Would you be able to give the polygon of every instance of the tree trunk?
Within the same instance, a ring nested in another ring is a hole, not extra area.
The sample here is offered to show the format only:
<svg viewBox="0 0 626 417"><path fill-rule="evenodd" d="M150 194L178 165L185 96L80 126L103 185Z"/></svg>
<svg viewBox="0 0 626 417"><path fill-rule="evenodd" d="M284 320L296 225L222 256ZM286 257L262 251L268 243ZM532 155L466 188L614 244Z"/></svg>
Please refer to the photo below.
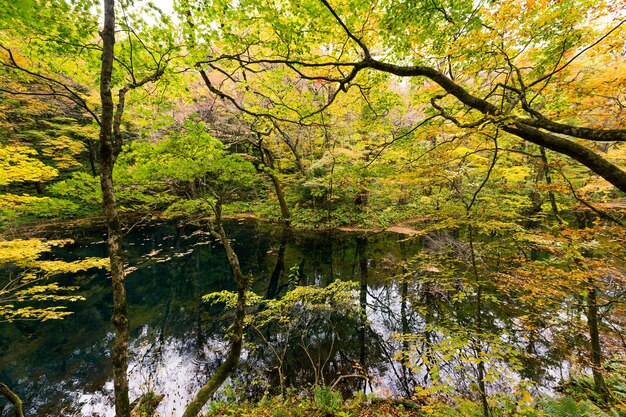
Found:
<svg viewBox="0 0 626 417"><path fill-rule="evenodd" d="M3 383L0 383L0 392L5 398L13 404L15 412L15 417L24 417L22 402L18 395L13 392L8 386Z"/></svg>
<svg viewBox="0 0 626 417"><path fill-rule="evenodd" d="M284 222L287 227L290 223L290 214L289 210L280 181L274 174L269 174L269 175L274 186L278 201L280 206L281 212L281 216Z"/></svg>
<svg viewBox="0 0 626 417"><path fill-rule="evenodd" d="M226 253L237 287L237 303L235 313L235 317L231 329L230 339L231 345L225 361L221 364L213 375L207 382L198 392L195 397L186 407L183 417L196 417L201 411L204 406L236 368L238 364L241 353L243 342L243 336L245 325L246 292L249 285L249 278L242 274L238 257L233 248L229 240L223 227L221 216L221 205L218 201L214 210L216 218L216 224L214 228L212 226L212 233L218 237L225 249Z"/></svg>
<svg viewBox="0 0 626 417"><path fill-rule="evenodd" d="M129 417L131 412L128 394L127 364L128 360L128 342L129 334L126 293L121 241L121 228L116 205L113 182L113 169L115 161L115 154L112 134L113 128L114 107L110 85L112 76L114 56L115 28L114 0L104 0L104 25L101 35L103 42L102 63L100 79L100 94L102 105L101 122L99 138L100 142L100 174L103 202L108 232L108 246L112 279L113 311L112 321L115 329L115 338L112 355L113 363L115 402L116 417Z"/></svg>
<svg viewBox="0 0 626 417"><path fill-rule="evenodd" d="M549 162L548 161L546 151L544 146L540 146L540 152L545 174L545 181L549 188L552 184L552 180L550 172ZM549 189L548 194L551 205L552 211L556 218L561 225L563 221L560 216L554 192L552 189Z"/></svg>
<svg viewBox="0 0 626 417"><path fill-rule="evenodd" d="M587 316L588 328L590 336L590 344L592 367L592 371L596 393L606 404L609 400L609 391L603 376L602 353L599 335L599 325L597 299L596 289L591 278L588 283L587 302Z"/></svg>
<svg viewBox="0 0 626 417"><path fill-rule="evenodd" d="M479 392L484 417L489 417L490 413L486 391L485 380L485 369L484 360L481 356L482 351L480 339L476 343L476 358L478 359L477 368L477 373ZM479 332L482 332L482 287L479 282L476 296L477 318L477 328Z"/></svg>
<svg viewBox="0 0 626 417"><path fill-rule="evenodd" d="M274 187L281 211L281 216L286 226L290 225L290 212L286 201L281 183L274 171L275 170L274 157L269 150L262 146L261 142L259 142L259 146L262 158L262 163L267 166L270 170L264 170L270 178Z"/></svg>

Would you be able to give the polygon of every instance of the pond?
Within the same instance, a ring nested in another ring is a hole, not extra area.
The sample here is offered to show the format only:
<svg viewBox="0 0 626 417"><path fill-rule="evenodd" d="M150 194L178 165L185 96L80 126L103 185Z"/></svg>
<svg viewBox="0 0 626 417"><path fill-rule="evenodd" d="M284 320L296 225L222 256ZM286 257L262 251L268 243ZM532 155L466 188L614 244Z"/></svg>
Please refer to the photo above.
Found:
<svg viewBox="0 0 626 417"><path fill-rule="evenodd" d="M228 383L233 387L220 394L258 399L267 391L279 394L281 386L298 390L316 383L333 384L347 395L357 390L385 395L408 395L417 388L445 391L446 386L468 396L475 395L476 346L491 338L492 342L482 349L493 354L487 362L490 391L502 390L528 380L536 390L549 391L567 372L567 363L549 348L548 330L514 331L515 315L494 303L484 302L485 330L480 335L465 330L475 312L474 302L441 296L434 282L425 283L414 278L420 275L407 269L406 260L420 256L425 246L422 240L391 233L287 232L274 225L249 221L231 221L227 225L244 272L254 276L253 292L267 299L280 299L290 289L305 286L325 287L336 280L353 281L354 304L362 314L348 315L341 311L303 311L297 326L271 326L249 329L240 368ZM151 390L166 396L158 408L159 416L179 416L191 397L218 366L228 346L225 336L230 317L222 304L203 304L202 295L235 288L222 246L203 227L162 223L133 228L124 238L129 273L127 281L131 333L129 373L132 399ZM103 271L62 278L78 284L86 300L71 304L72 315L60 321L3 323L0 327L0 379L22 397L28 416L113 416L111 350L112 340L110 280ZM67 260L107 255L103 231L76 231L75 244L57 250L55 255ZM6 406L0 415L10 415Z"/></svg>

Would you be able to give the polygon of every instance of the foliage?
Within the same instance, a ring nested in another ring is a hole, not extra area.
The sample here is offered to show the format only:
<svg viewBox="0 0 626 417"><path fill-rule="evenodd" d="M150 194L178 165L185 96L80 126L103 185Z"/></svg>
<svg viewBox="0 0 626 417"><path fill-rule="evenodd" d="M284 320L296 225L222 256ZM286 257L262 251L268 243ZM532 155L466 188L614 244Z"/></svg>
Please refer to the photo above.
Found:
<svg viewBox="0 0 626 417"><path fill-rule="evenodd" d="M606 369L606 380L611 392L613 407L623 414L626 413L626 375L625 371L626 365L621 358L616 357L609 359L605 365ZM563 390L568 396L577 401L586 401L591 400L596 403L600 403L601 400L595 391L594 382L593 378L587 374L584 373L572 376L569 380L564 383Z"/></svg>
<svg viewBox="0 0 626 417"><path fill-rule="evenodd" d="M304 417L308 416L321 417L331 416L342 417L372 417L376 416L413 417L425 415L416 408L412 409L403 405L395 404L391 401L382 400L374 402L360 396L350 401L344 401L340 392L318 386L312 388L311 392L301 393L300 395L292 394L286 397L266 397L257 403L244 402L240 403L226 402L213 402L207 417L228 416L239 416L243 417L254 416L279 417Z"/></svg>
<svg viewBox="0 0 626 417"><path fill-rule="evenodd" d="M156 144L141 142L134 142L122 156L118 170L118 180L122 188L132 190L128 197L140 202L165 207L168 214L206 215L207 208L214 208L217 202L221 205L245 198L251 194L256 178L253 166L239 155L229 152L222 143L211 136L207 131L204 123L189 119L179 132L173 132L169 138Z"/></svg>
<svg viewBox="0 0 626 417"><path fill-rule="evenodd" d="M81 209L94 209L94 207L101 205L102 195L99 185L99 179L84 172L76 172L69 178L51 185L49 188L50 193L56 196L75 201L80 203Z"/></svg>
<svg viewBox="0 0 626 417"><path fill-rule="evenodd" d="M42 256L52 251L54 247L58 247L73 243L69 240L16 239L8 241L4 240L0 241L0 267L2 271L2 289L0 289L0 321L60 319L71 313L63 303L84 300L83 296L71 294L79 287L63 285L52 279L61 274L74 274L94 268L104 268L108 266L108 260L101 258L88 258L72 262L41 259Z"/></svg>
<svg viewBox="0 0 626 417"><path fill-rule="evenodd" d="M335 341L343 336L338 328L340 323L356 320L365 320L359 307L355 283L336 280L324 287L308 286L296 286L288 291L283 297L275 299L265 299L253 293L248 293L247 298L249 311L245 322L251 330L251 336L260 338L258 345L249 346L254 351L259 351L268 368L277 370L281 393L288 388L284 379L284 370L289 362L295 360L287 352L289 346L297 342L299 353L298 366L305 368L313 375L314 384L320 385L320 401L327 399L336 404L335 394L331 394L328 387L342 378L340 374L329 376L326 368L330 359L336 352ZM206 294L202 300L208 303L224 303L228 309L233 309L237 302L237 294L227 291ZM306 357L309 361L303 365L301 357ZM265 337L265 332L271 332L272 336Z"/></svg>
<svg viewBox="0 0 626 417"><path fill-rule="evenodd" d="M23 146L8 146L0 145L0 187L5 190L9 186L21 185L25 183L40 183L49 181L57 177L58 170L45 164L35 157L39 154L33 149ZM5 224L9 221L14 221L21 215L40 217L58 216L77 209L71 203L50 197L32 196L27 193L15 194L8 192L0 193L0 222Z"/></svg>
<svg viewBox="0 0 626 417"><path fill-rule="evenodd" d="M590 401L581 401L577 402L574 398L566 397L556 400L543 400L542 405L544 415L558 417L574 416L589 417L607 417L613 415L620 415L615 413L608 414L604 412Z"/></svg>
<svg viewBox="0 0 626 417"><path fill-rule="evenodd" d="M267 397L256 403L244 402L213 402L207 416L215 417L222 416L237 416L298 417L311 416L368 417L381 416L408 417L424 416L435 417L457 417L482 416L482 411L476 402L460 398L451 398L444 402L433 400L426 404L406 402L395 402L391 400L356 397L352 400L342 400L340 392L330 391L326 388L314 387L312 395L296 395L285 398L277 397ZM496 417L574 417L609 417L618 416L617 411L605 412L588 401L577 401L569 396L559 398L542 398L531 407L522 409L518 408L508 409L503 404L492 407L492 415ZM502 399L515 404L514 398Z"/></svg>
<svg viewBox="0 0 626 417"><path fill-rule="evenodd" d="M358 226L375 229L418 224L425 251L404 264L400 279L406 290L402 303L423 321L396 334L399 361L416 372L426 368L425 385L412 387L419 395L447 395L455 391L487 401L485 389L509 382L523 398L529 387L525 379L507 381L509 371L522 374L536 344L553 354L571 355L575 363L592 368L598 385L603 358L624 353L622 334L626 327L623 218L626 186L624 120L626 73L624 9L606 0L428 1L284 0L271 5L262 0L177 0L173 17L161 12L152 2L117 1L115 65L110 84L119 110L130 114L113 134L116 148L115 191L121 211L161 211L164 216L204 217L255 211L265 217L308 228ZM34 220L83 216L101 213L97 135L100 105L98 94L102 47L98 40L97 2L90 0L0 1L0 228ZM250 294L248 325L255 331L274 327L284 338L263 341L281 371L285 357L283 346L291 337L301 338L305 353L324 347L312 335L329 328L334 341L337 320L365 321L350 284L335 282L324 288L295 286L283 298L266 300ZM60 317L67 312L57 307L39 307L39 302L75 300L49 277L101 265L93 259L69 263L40 259L62 241L4 241L8 284L1 294L4 319ZM570 387L585 391L584 399L545 401L545 412L590 414L591 380L580 376ZM319 412L339 413L340 404L333 393L320 388ZM233 305L232 294L206 295L205 301ZM310 360L319 385L329 385L319 361ZM458 413L477 414L474 402L460 403ZM605 374L616 393L624 383ZM436 308L444 304L452 306L448 317ZM499 308L504 318L488 313Z"/></svg>
<svg viewBox="0 0 626 417"><path fill-rule="evenodd" d="M36 151L27 147L21 146L2 146L0 149L0 168L2 173L0 175L0 186L5 186L9 184L21 182L38 182L47 181L55 178L58 174L57 170L51 167L46 166L39 160L32 157L34 155L38 155Z"/></svg>
<svg viewBox="0 0 626 417"><path fill-rule="evenodd" d="M340 393L327 387L317 386L313 390L313 400L316 407L320 409L324 413L332 415L340 411L341 406L343 402L342 397Z"/></svg>

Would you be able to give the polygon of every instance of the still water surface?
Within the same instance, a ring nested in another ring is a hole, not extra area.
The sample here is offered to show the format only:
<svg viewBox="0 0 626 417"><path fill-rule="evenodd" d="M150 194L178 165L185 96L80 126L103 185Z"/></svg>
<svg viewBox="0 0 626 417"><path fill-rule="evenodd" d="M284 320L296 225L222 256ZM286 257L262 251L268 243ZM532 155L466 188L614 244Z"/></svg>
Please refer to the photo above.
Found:
<svg viewBox="0 0 626 417"><path fill-rule="evenodd" d="M274 348L280 347L284 385L299 388L315 383L333 384L340 375L366 374L368 378L345 377L336 385L346 393L359 389L380 394L408 395L417 387L432 386L433 363L444 363L438 374L459 392L471 395L475 382L471 345L457 342L452 348L447 341L472 317L471 304L434 296L432 283L427 287L414 282L404 263L424 250L422 241L391 233L365 234L339 232L327 233L284 232L280 227L247 221L229 223L226 230L233 239L244 272L254 275L253 292L270 299L283 296L288 289L300 285L326 286L336 279L355 281L354 300L365 312L368 320L342 317L341 311L319 318L308 316L303 329L250 331L246 339L251 343L243 353L241 366L232 382L239 396L260 397L265 391L280 392L280 380ZM129 273L127 281L131 335L130 386L132 399L150 390L166 395L158 410L159 416L179 416L191 397L223 359L227 345L224 334L230 318L220 305L208 306L200 300L205 293L235 289L223 249L204 228L163 223L135 228L124 237ZM113 416L111 353L112 339L110 282L104 271L66 278L80 285L85 300L71 305L74 314L63 320L40 323L20 322L0 325L0 379L20 394L30 416ZM494 375L505 375L488 384L493 391L524 378L535 382L537 389L549 390L564 372L562 360L528 335L507 331L516 318L494 307L487 315L494 338L529 354L516 373L509 369L506 352L499 352L489 366ZM58 250L55 255L68 260L91 256L107 256L103 231L79 231L75 244ZM0 416L9 415L9 410L0 401ZM412 366L402 366L401 357Z"/></svg>

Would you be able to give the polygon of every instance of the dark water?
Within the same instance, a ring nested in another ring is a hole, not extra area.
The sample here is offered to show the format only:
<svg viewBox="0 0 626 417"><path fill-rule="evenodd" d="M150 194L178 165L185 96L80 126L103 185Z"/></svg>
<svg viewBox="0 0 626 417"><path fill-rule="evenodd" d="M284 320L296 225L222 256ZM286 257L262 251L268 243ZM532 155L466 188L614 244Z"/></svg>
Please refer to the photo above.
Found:
<svg viewBox="0 0 626 417"><path fill-rule="evenodd" d="M515 314L495 305L486 313L484 335L472 331L473 302L442 296L433 282L423 283L408 271L405 262L423 252L423 241L389 233L370 234L285 232L272 225L233 221L227 226L244 270L254 276L253 292L270 300L282 297L288 289L308 285L323 287L336 280L354 281L354 306L366 316L345 315L342 311L303 312L294 326L273 326L249 331L241 366L230 384L237 387L221 395L260 397L267 391L279 394L281 385L298 389L316 383L333 384L346 393L356 390L406 396L416 389L453 390L470 396L475 395L475 359L477 343L493 356L487 363L490 391L511 389L525 380L539 390L549 389L562 375L564 363L539 340L550 338L541 332L532 335L514 330ZM224 334L230 318L222 306L202 304L201 295L216 291L235 289L223 248L201 227L160 224L133 229L125 238L129 273L127 280L131 334L131 400L150 390L166 395L159 409L160 416L179 416L190 397L220 363L227 347ZM103 271L64 278L80 285L87 300L70 305L74 314L61 321L0 323L0 378L21 396L30 416L112 416L112 375L110 352L112 339L110 282ZM82 231L75 237L76 243L55 253L66 260L90 256L107 256L103 233ZM10 415L8 409L0 399L0 416ZM367 375L367 379L339 375Z"/></svg>

